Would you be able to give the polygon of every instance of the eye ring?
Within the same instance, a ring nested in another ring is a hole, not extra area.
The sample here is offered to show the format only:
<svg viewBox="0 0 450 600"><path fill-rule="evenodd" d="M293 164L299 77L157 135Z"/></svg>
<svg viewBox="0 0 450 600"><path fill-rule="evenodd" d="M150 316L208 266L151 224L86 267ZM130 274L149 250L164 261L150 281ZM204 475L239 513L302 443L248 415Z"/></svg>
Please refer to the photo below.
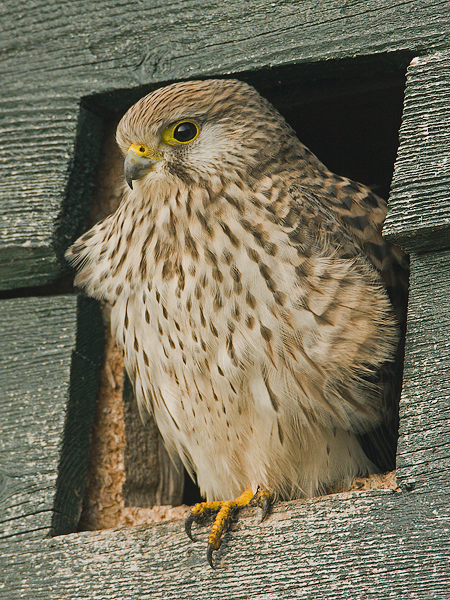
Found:
<svg viewBox="0 0 450 600"><path fill-rule="evenodd" d="M185 144L191 142L197 138L200 132L199 128L194 122L185 120L178 123L174 126L172 130L171 135L174 141L180 144Z"/></svg>

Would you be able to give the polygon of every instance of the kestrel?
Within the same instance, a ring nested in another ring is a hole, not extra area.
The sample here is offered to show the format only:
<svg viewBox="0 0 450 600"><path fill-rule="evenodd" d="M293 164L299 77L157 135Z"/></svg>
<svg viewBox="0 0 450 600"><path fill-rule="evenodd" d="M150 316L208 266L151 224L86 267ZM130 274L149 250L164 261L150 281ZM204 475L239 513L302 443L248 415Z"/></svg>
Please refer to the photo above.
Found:
<svg viewBox="0 0 450 600"><path fill-rule="evenodd" d="M183 81L154 91L133 105L118 124L117 141L125 157L123 199L117 211L88 231L67 251L67 259L79 268L75 283L90 295L112 303L111 329L122 350L140 410L152 412L170 454L178 454L208 501L193 507L186 526L212 512L218 512L209 540L208 559L210 563L233 511L254 498L266 509L270 500L313 496L350 485L352 479L386 467L388 436L395 438L395 416L399 390L387 377L395 362L401 362L399 343L408 264L405 255L380 236L387 205L365 186L332 174L299 140L279 112L252 87L236 80ZM366 455L364 438L372 442L379 453L379 461Z"/></svg>

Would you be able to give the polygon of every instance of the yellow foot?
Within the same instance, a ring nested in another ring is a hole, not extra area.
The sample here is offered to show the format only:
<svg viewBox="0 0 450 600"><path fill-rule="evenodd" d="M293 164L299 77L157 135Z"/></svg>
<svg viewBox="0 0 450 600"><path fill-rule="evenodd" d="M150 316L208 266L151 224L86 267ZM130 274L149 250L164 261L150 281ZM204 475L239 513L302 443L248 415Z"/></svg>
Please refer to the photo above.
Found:
<svg viewBox="0 0 450 600"><path fill-rule="evenodd" d="M219 550L223 534L227 531L232 518L240 508L255 503L262 508L263 513L261 521L266 517L269 512L271 503L271 495L265 490L258 489L257 493L253 495L253 489L249 488L235 500L229 501L201 502L195 505L190 511L185 522L185 529L187 534L191 540L196 541L191 532L192 522L201 523L208 517L216 513L213 525L208 539L207 556L208 561L211 567L214 568L213 556L213 552Z"/></svg>

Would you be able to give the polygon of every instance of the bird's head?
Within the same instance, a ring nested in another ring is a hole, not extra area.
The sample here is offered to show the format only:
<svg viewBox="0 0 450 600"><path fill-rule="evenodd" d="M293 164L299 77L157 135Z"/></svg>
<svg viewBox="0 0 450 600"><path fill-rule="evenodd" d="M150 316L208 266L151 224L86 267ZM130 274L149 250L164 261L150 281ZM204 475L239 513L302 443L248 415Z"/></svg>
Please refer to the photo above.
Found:
<svg viewBox="0 0 450 600"><path fill-rule="evenodd" d="M207 80L176 83L159 89L144 97L131 107L119 123L117 131L117 141L125 157L125 178L132 189L134 180L140 180L142 184L163 178L179 178L187 184L206 180L211 184L244 179L257 167L278 155L282 145L293 138L294 134L281 115L254 88L243 82L235 80Z"/></svg>

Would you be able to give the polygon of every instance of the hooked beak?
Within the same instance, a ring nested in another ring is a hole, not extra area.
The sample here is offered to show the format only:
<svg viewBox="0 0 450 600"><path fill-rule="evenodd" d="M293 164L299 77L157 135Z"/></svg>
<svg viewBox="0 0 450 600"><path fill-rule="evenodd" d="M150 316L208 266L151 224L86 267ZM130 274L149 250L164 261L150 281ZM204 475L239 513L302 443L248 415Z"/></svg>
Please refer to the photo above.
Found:
<svg viewBox="0 0 450 600"><path fill-rule="evenodd" d="M138 155L131 146L124 161L124 173L127 183L132 190L133 188L132 181L140 179L149 172L157 161L157 160L149 157Z"/></svg>

